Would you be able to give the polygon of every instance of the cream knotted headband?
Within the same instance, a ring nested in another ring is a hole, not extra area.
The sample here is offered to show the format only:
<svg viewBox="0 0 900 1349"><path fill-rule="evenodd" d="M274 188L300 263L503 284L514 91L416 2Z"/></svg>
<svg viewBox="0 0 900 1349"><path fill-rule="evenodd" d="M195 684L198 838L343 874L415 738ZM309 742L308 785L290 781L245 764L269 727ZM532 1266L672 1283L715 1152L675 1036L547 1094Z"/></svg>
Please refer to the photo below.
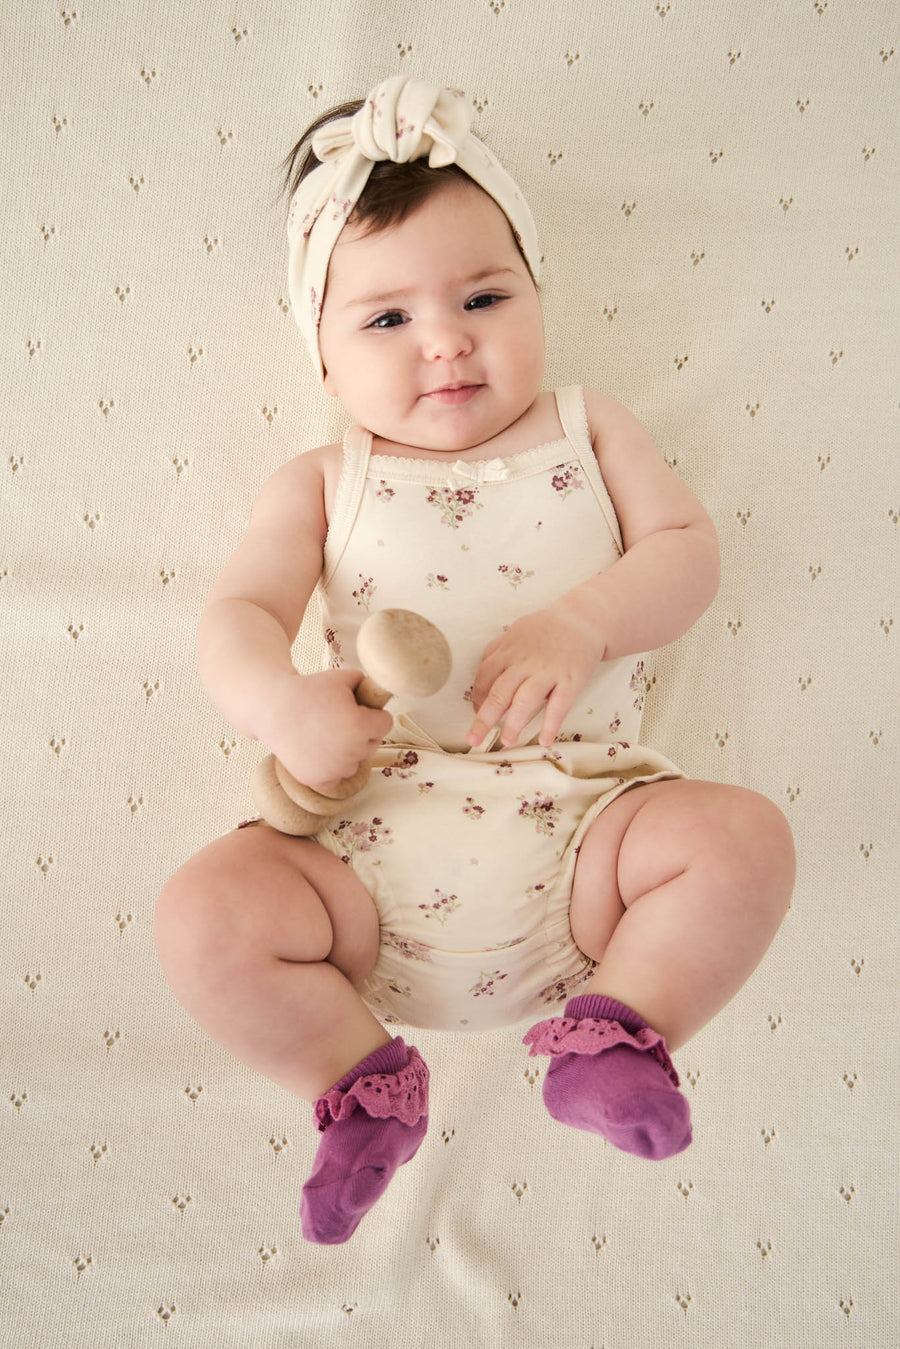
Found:
<svg viewBox="0 0 900 1349"><path fill-rule="evenodd" d="M431 168L455 163L496 201L510 222L536 283L539 279L540 255L535 224L522 192L491 151L470 130L472 111L461 91L401 76L389 78L372 90L356 114L327 123L312 139L312 150L321 163L301 181L292 199L288 227L289 248L289 295L292 308L321 380L325 378L317 339L328 266L335 243L367 182L375 162L386 160L403 163L427 156Z"/></svg>

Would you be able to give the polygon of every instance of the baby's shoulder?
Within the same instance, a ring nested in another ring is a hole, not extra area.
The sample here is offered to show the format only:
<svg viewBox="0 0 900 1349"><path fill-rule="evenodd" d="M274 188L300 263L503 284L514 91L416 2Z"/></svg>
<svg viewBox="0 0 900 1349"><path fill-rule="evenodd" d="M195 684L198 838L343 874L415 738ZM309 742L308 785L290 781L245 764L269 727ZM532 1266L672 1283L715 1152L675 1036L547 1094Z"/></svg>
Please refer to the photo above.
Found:
<svg viewBox="0 0 900 1349"><path fill-rule="evenodd" d="M342 458L342 445L338 443L313 448L303 452L280 466L264 483L254 502L254 515L275 511L280 515L307 515L311 509L324 511L326 520L330 503L333 499L340 473Z"/></svg>
<svg viewBox="0 0 900 1349"><path fill-rule="evenodd" d="M604 474L619 457L629 460L640 459L648 454L654 455L658 453L649 433L634 414L625 406L609 396L596 390L586 388L582 390L591 442L597 459Z"/></svg>
<svg viewBox="0 0 900 1349"><path fill-rule="evenodd" d="M589 428L594 438L605 433L615 432L625 429L633 429L640 425L633 413L626 407L610 396L595 389L583 388L582 391Z"/></svg>

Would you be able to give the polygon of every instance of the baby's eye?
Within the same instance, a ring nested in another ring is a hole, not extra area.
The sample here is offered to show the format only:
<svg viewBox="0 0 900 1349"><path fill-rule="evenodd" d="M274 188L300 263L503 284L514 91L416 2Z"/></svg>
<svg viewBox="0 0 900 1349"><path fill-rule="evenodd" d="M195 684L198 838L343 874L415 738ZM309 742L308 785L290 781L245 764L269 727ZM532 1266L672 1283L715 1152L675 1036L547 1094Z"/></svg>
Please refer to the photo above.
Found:
<svg viewBox="0 0 900 1349"><path fill-rule="evenodd" d="M505 297L494 293L485 293L472 298L466 305L466 308L484 308L491 307Z"/></svg>
<svg viewBox="0 0 900 1349"><path fill-rule="evenodd" d="M368 328L379 330L386 330L398 326L406 321L401 314L396 311L390 311L378 316L367 325Z"/></svg>

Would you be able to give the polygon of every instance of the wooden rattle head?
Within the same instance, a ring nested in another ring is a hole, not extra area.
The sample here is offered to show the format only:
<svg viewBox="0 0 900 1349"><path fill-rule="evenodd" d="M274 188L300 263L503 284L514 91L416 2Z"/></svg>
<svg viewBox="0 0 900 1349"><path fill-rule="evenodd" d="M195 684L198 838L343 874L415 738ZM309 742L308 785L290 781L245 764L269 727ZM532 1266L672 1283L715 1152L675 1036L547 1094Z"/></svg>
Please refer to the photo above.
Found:
<svg viewBox="0 0 900 1349"><path fill-rule="evenodd" d="M437 627L421 615L405 609L387 608L372 614L360 628L357 638L357 652L360 666L374 683L387 693L424 697L435 693L445 684L451 670L451 652L445 637Z"/></svg>

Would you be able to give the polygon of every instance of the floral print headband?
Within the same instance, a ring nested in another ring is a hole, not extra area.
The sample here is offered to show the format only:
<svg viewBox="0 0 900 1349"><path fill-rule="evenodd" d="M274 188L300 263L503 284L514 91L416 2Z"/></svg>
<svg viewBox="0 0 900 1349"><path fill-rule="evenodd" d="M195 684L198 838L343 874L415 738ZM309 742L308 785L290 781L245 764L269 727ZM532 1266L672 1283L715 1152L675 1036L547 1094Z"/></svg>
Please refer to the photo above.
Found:
<svg viewBox="0 0 900 1349"><path fill-rule="evenodd" d="M288 226L289 249L289 295L292 308L321 380L325 380L318 338L328 264L336 241L366 184L375 162L388 160L401 164L427 156L431 168L455 163L496 201L509 220L536 283L540 272L540 255L535 224L523 193L492 152L470 130L472 111L462 91L396 75L373 88L356 114L330 122L313 137L312 150L321 163L302 180L292 198Z"/></svg>

